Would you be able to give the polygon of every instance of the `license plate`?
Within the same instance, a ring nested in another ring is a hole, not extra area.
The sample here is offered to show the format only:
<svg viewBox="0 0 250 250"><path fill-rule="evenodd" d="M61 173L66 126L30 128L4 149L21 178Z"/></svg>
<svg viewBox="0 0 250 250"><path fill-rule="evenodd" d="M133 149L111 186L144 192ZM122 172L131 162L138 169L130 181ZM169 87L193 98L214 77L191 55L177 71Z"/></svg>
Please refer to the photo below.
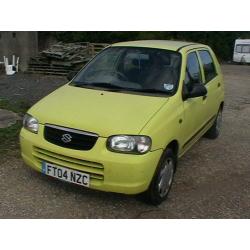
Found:
<svg viewBox="0 0 250 250"><path fill-rule="evenodd" d="M90 178L89 174L84 173L74 170L59 166L50 163L44 162L42 164L42 173L46 175L51 176L58 179L68 182L83 186L88 187L89 187Z"/></svg>

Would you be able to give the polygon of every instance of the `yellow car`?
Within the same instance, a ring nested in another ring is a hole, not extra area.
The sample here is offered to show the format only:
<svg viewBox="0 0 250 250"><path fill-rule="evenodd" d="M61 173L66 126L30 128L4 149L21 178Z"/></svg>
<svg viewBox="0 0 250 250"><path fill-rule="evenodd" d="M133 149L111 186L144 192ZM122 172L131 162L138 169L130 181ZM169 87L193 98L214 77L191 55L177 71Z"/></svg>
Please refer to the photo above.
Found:
<svg viewBox="0 0 250 250"><path fill-rule="evenodd" d="M22 157L27 165L42 173L64 181L103 191L131 194L144 193L147 200L153 204L160 204L167 196L170 190L177 164L177 160L203 135L212 138L218 137L221 128L224 97L224 87L221 69L214 53L208 46L194 43L171 41L134 41L113 44L101 52L95 57L65 85L41 100L30 109L24 118L23 125L20 135Z"/></svg>

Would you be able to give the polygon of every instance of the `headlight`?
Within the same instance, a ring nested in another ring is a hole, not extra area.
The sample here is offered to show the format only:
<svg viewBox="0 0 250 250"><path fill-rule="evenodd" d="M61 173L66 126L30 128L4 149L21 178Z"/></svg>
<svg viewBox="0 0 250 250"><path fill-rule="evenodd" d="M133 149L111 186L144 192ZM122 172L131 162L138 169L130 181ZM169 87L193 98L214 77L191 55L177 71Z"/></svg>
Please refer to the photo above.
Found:
<svg viewBox="0 0 250 250"><path fill-rule="evenodd" d="M115 135L117 136L112 136L108 138L107 144L107 148L112 151L114 151L126 153L143 154L149 151L151 147L151 138L147 136L141 136L121 135Z"/></svg>
<svg viewBox="0 0 250 250"><path fill-rule="evenodd" d="M23 127L31 132L36 133L38 133L39 124L37 119L28 114L25 114L23 121Z"/></svg>

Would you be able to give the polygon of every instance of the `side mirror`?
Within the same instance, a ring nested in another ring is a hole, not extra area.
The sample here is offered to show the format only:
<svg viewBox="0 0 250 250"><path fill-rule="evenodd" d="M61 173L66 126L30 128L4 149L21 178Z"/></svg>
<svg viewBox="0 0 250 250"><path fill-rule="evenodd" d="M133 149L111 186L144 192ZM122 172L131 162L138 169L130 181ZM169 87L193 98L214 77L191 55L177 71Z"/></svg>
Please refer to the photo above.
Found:
<svg viewBox="0 0 250 250"><path fill-rule="evenodd" d="M205 86L203 84L197 83L196 84L192 84L192 89L189 91L185 90L184 93L184 100L189 99L187 98L192 98L204 96L207 94L207 90Z"/></svg>
<svg viewBox="0 0 250 250"><path fill-rule="evenodd" d="M67 76L67 79L70 81L73 79L78 72L76 71L70 71Z"/></svg>

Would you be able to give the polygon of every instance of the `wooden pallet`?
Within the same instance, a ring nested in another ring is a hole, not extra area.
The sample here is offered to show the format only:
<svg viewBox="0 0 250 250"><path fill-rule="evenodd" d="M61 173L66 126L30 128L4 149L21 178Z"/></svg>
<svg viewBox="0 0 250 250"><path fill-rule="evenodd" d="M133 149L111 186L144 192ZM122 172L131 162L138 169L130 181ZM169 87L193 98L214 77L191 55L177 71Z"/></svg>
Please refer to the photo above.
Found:
<svg viewBox="0 0 250 250"><path fill-rule="evenodd" d="M65 76L67 76L68 73L60 72L47 71L43 71L35 70L36 71L32 70L28 70L23 73L30 74L37 74L50 75Z"/></svg>
<svg viewBox="0 0 250 250"><path fill-rule="evenodd" d="M57 75L66 74L71 71L78 70L82 67L94 56L99 52L109 45L105 43L91 43L87 42L79 43L64 43L60 42L43 51L36 57L31 58L28 68L27 73L34 73L53 74Z"/></svg>

